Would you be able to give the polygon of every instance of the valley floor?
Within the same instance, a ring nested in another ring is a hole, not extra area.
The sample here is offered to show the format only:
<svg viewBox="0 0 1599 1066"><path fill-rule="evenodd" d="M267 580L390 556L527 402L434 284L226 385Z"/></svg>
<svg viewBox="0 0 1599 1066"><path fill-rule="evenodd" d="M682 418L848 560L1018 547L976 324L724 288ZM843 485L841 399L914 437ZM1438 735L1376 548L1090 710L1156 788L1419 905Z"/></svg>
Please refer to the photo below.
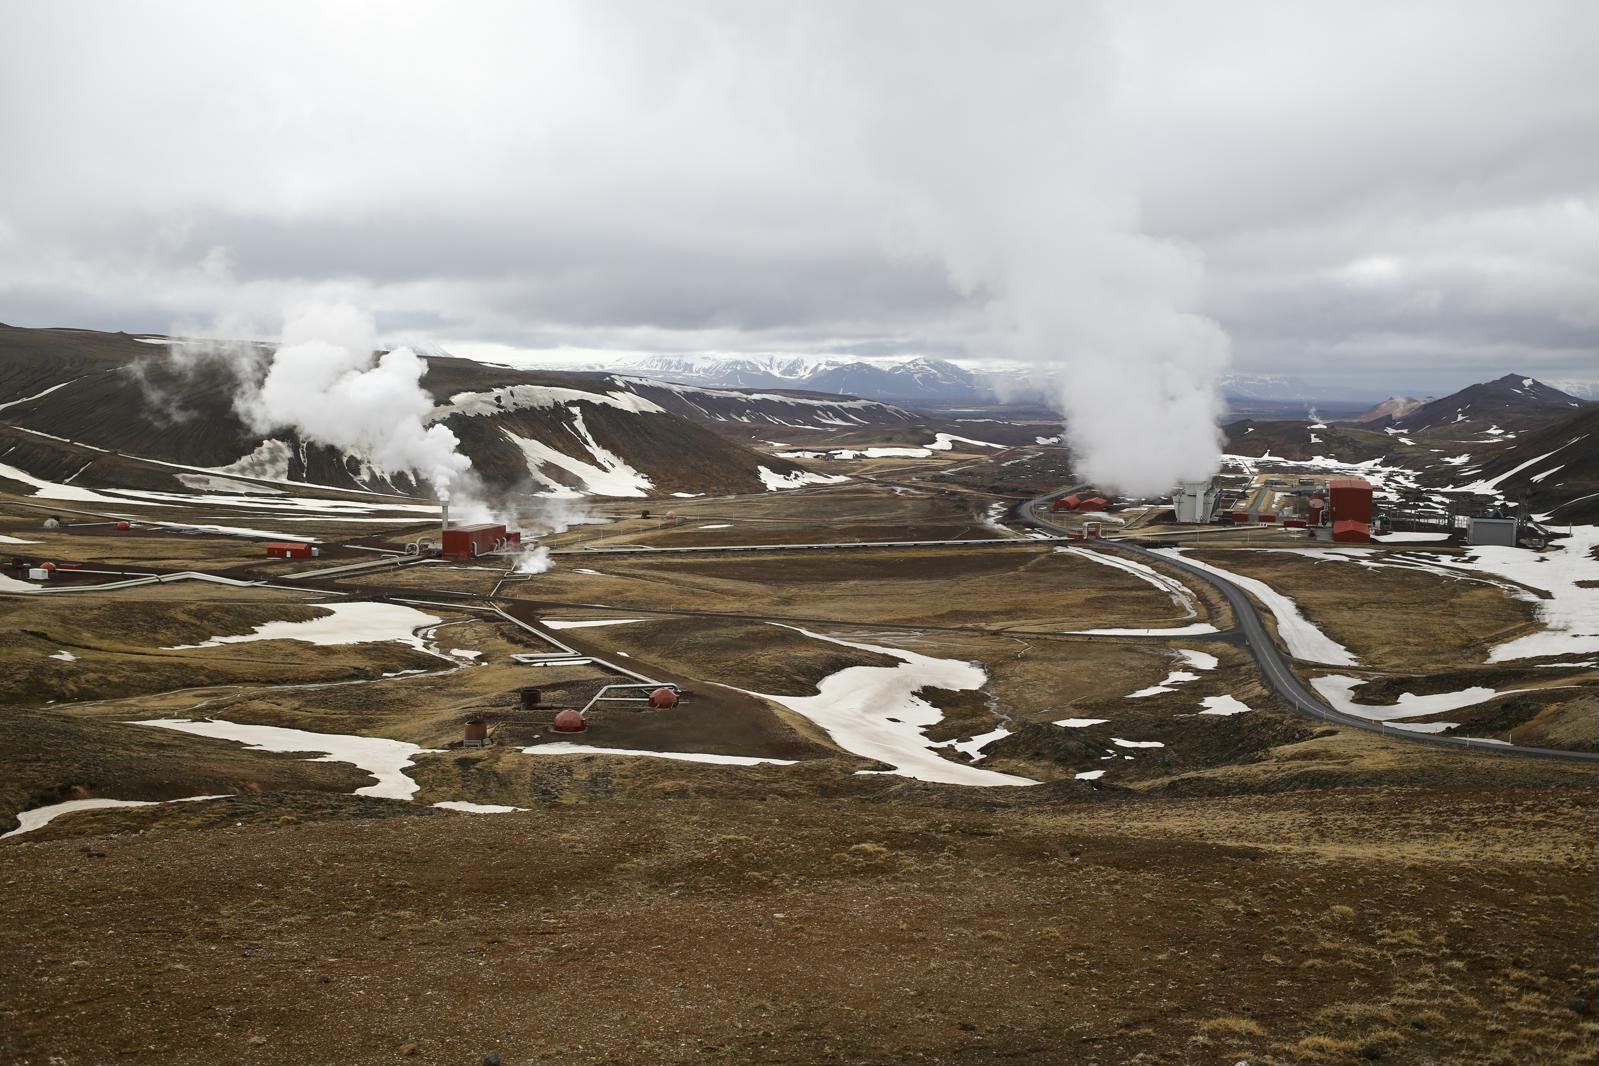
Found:
<svg viewBox="0 0 1599 1066"><path fill-rule="evenodd" d="M93 565L52 578L54 592L1 588L0 909L0 1062L36 1064L383 1063L660 1063L1589 1063L1599 1049L1598 790L1590 764L1427 747L1400 730L1380 736L1306 719L1266 688L1223 600L1166 565L1026 539L998 520L1024 494L985 493L981 455L864 459L845 485L739 497L670 499L670 522L631 503L600 505L545 545L557 549L547 573L512 573L507 560L383 564L424 526L308 518L327 558L271 561L246 536L78 523L44 530L36 502L0 497L0 532L19 553ZM1559 608L1524 584L1459 571L1461 553L1319 555L1276 531L1209 539L1187 556L1261 583L1278 637L1338 649L1338 662L1301 658L1293 668L1352 706L1433 731L1594 751L1595 667L1577 654L1494 661L1495 650L1559 622L1575 635L1591 592L1579 573ZM669 710L598 700L581 736L552 733L556 710L582 707L624 677L677 685L684 702ZM87 590L95 570L220 575ZM745 544L839 544L827 550L667 554L651 549ZM857 548L883 537L975 544ZM482 723L491 746L460 747L466 723ZM162 518L196 523L208 512L173 502Z"/></svg>

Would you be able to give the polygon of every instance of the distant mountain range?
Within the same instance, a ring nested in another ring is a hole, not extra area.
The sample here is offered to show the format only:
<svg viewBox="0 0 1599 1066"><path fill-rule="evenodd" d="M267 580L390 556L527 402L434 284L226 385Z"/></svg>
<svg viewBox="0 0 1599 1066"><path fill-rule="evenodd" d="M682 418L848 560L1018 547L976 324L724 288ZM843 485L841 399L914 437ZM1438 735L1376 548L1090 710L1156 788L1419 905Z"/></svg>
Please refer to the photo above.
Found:
<svg viewBox="0 0 1599 1066"><path fill-rule="evenodd" d="M712 388L779 389L838 395L890 402L930 403L991 402L995 393L988 379L944 360L920 358L901 363L879 365L858 360L817 359L800 356L743 356L737 357L658 355L610 366L605 369L632 376Z"/></svg>
<svg viewBox="0 0 1599 1066"><path fill-rule="evenodd" d="M1038 402L1045 399L1037 372L1017 366L973 371L948 361L921 356L898 364L785 355L722 356L704 355L656 355L606 366L605 370L627 375L711 388L777 389L839 395L908 405L1011 402ZM1220 380L1225 397L1236 404L1264 404L1371 403L1379 397L1370 390L1317 385L1292 376L1227 373Z"/></svg>
<svg viewBox="0 0 1599 1066"><path fill-rule="evenodd" d="M1381 395L1368 388L1352 388L1312 383L1293 376L1226 372L1221 376L1220 383L1224 396L1231 401L1245 400L1284 403L1352 403L1371 402Z"/></svg>

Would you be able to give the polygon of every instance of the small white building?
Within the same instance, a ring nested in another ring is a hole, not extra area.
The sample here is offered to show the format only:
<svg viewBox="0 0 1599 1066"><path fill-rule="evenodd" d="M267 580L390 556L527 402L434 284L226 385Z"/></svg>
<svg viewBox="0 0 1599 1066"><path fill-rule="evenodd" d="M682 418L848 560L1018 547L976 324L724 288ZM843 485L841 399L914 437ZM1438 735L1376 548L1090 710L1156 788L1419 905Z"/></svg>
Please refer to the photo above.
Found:
<svg viewBox="0 0 1599 1066"><path fill-rule="evenodd" d="M1182 482L1172 497L1176 523L1203 524L1210 522L1219 492L1211 479L1199 481Z"/></svg>

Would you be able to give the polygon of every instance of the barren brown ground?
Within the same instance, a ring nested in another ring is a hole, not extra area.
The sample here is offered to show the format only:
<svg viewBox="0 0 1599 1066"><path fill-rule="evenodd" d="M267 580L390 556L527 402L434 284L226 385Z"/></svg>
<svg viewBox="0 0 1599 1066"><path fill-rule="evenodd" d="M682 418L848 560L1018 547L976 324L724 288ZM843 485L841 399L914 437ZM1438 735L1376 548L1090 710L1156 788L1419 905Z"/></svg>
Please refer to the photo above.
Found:
<svg viewBox="0 0 1599 1066"><path fill-rule="evenodd" d="M7 849L0 951L6 1062L251 1063L472 1062L496 1048L507 1063L1009 1061L1048 1062L1590 1062L1595 1028L1584 1012L1595 997L1591 789L1570 786L1502 791L1353 789L1330 808L1326 793L1196 800L1005 798L878 782L854 797L781 785L772 771L595 769L550 782L555 795L528 814L361 820L310 813L257 824L45 841Z"/></svg>

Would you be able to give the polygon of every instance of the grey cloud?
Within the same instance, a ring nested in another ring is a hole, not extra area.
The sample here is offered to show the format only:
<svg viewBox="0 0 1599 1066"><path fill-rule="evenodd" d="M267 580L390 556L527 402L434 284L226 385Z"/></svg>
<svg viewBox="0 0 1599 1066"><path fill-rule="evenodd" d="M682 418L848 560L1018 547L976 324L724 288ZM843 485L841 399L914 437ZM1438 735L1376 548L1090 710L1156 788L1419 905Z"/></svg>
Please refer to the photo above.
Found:
<svg viewBox="0 0 1599 1066"><path fill-rule="evenodd" d="M541 347L997 355L978 294L962 295L916 232L913 205L866 160L883 147L840 135L838 55L796 55L793 8L703 0L697 3L481 4L465 14L427 5L13 5L0 49L0 321L160 332L230 314L274 329L282 306L311 292L372 307L385 333ZM1599 4L1553 1L1509 4L1081 3L1080 60L1107 96L1082 166L1105 167L1146 233L1186 243L1205 261L1204 309L1230 332L1239 369L1371 381L1375 390L1445 389L1509 369L1552 377L1599 378ZM912 41L940 17L981 38L1060 4L895 8L904 25L868 39L885 54L857 60L898 71L895 40ZM953 108L984 95L1005 67L948 63L925 74ZM1030 128L1059 101L1023 101L989 117L996 132ZM926 164L938 167L994 147L979 127ZM848 5L816 4L807 32Z"/></svg>

